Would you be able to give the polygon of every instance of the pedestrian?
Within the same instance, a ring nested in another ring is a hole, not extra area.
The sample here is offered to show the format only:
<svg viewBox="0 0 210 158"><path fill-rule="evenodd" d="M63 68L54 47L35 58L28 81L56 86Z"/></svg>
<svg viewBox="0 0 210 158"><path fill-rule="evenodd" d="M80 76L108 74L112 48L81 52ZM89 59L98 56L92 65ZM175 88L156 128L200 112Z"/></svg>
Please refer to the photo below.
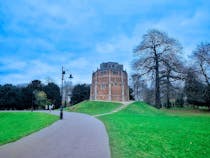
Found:
<svg viewBox="0 0 210 158"><path fill-rule="evenodd" d="M52 108L50 104L49 106L49 110L51 113L51 108Z"/></svg>

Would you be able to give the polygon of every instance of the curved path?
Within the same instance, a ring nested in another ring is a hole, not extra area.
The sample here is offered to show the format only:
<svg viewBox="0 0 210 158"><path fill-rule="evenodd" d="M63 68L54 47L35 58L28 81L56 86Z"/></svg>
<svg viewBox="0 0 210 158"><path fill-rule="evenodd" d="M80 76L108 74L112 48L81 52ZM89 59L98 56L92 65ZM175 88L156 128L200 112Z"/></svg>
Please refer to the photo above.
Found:
<svg viewBox="0 0 210 158"><path fill-rule="evenodd" d="M108 138L105 128L102 122L91 116L83 114L77 113L64 112L64 119L56 122L52 125L28 136L21 139L15 142L0 146L0 158L110 158L110 152ZM58 115L60 111L53 111L53 113Z"/></svg>
<svg viewBox="0 0 210 158"><path fill-rule="evenodd" d="M109 115L120 111L127 107L129 105L133 103L135 101L128 101L126 102L121 102L122 104L123 105L119 107L110 112L101 114L94 115L94 117L102 116L107 115Z"/></svg>

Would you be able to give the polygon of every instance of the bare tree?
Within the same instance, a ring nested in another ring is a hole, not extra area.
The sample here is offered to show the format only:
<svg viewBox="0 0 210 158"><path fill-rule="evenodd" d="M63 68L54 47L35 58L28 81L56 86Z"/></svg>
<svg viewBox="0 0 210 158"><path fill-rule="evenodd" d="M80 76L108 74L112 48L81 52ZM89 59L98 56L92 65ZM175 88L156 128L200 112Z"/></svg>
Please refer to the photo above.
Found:
<svg viewBox="0 0 210 158"><path fill-rule="evenodd" d="M210 110L210 43L202 43L200 44L199 44L193 53L195 60L195 68L196 66L199 74L200 74L202 82L205 86L204 85L204 90L202 91L202 95L206 103L205 103L209 108Z"/></svg>
<svg viewBox="0 0 210 158"><path fill-rule="evenodd" d="M144 93L146 85L145 81L141 79L139 74L133 74L132 77L132 84L134 96L135 100L140 101L140 100L144 100Z"/></svg>
<svg viewBox="0 0 210 158"><path fill-rule="evenodd" d="M132 80L133 88L134 96L135 100L140 101L140 90L139 92L140 88L140 79L138 74L133 74L132 76Z"/></svg>
<svg viewBox="0 0 210 158"><path fill-rule="evenodd" d="M210 43L205 43L207 44L202 43L198 45L196 49L193 53L194 56L196 61L196 65L198 65L198 70L203 77L205 81L206 85L210 86Z"/></svg>
<svg viewBox="0 0 210 158"><path fill-rule="evenodd" d="M170 105L170 93L176 91L177 87L175 87L173 83L176 83L177 81L184 80L185 70L185 69L182 63L178 58L177 55L180 52L171 52L165 56L160 60L164 62L163 63L161 66L160 75L160 80L161 88L164 94L165 94L166 100L166 106L169 107Z"/></svg>
<svg viewBox="0 0 210 158"><path fill-rule="evenodd" d="M207 106L206 104L204 90L205 92L205 86L201 81L199 78L199 74L193 69L195 68L189 68L187 71L185 82L185 88L184 88L186 96L187 96L187 102L194 105L199 106Z"/></svg>
<svg viewBox="0 0 210 158"><path fill-rule="evenodd" d="M155 81L155 106L158 108L162 107L161 106L160 93L160 64L162 64L164 59L164 56L170 53L171 52L176 52L180 50L181 48L180 44L174 39L169 37L168 36L167 34L158 30L152 29L154 30L149 30L143 37L143 38L142 42L138 45L134 51L134 54L137 55L138 59L134 60L134 64L133 65L136 70L140 71L140 76L147 75L149 75L149 77L154 77Z"/></svg>

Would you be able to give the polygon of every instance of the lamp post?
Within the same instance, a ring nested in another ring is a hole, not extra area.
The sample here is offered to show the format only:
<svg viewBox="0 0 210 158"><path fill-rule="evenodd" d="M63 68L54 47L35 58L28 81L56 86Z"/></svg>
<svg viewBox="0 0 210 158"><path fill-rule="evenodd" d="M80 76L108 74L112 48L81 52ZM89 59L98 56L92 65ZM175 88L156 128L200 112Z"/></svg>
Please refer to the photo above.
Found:
<svg viewBox="0 0 210 158"><path fill-rule="evenodd" d="M62 65L62 71L61 76L62 74L61 81L62 79L61 88L61 100L60 113L60 119L63 119L63 86L65 85L63 85L65 77L66 72L68 72L67 68L66 71ZM69 77L67 78L72 79L73 78L72 74L69 73Z"/></svg>

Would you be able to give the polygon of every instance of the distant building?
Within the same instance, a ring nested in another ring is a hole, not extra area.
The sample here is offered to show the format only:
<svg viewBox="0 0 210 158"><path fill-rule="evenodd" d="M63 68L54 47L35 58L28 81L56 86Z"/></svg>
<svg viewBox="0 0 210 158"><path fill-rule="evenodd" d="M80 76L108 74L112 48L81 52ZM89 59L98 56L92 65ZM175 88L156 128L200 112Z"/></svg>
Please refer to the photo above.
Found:
<svg viewBox="0 0 210 158"><path fill-rule="evenodd" d="M90 100L97 100L116 101L127 101L129 100L129 96L128 77L127 73L124 69L123 71L123 65L113 62L106 62L108 63L104 63L100 64L100 69L97 69L97 71L93 72L92 77L92 81L90 93Z"/></svg>

